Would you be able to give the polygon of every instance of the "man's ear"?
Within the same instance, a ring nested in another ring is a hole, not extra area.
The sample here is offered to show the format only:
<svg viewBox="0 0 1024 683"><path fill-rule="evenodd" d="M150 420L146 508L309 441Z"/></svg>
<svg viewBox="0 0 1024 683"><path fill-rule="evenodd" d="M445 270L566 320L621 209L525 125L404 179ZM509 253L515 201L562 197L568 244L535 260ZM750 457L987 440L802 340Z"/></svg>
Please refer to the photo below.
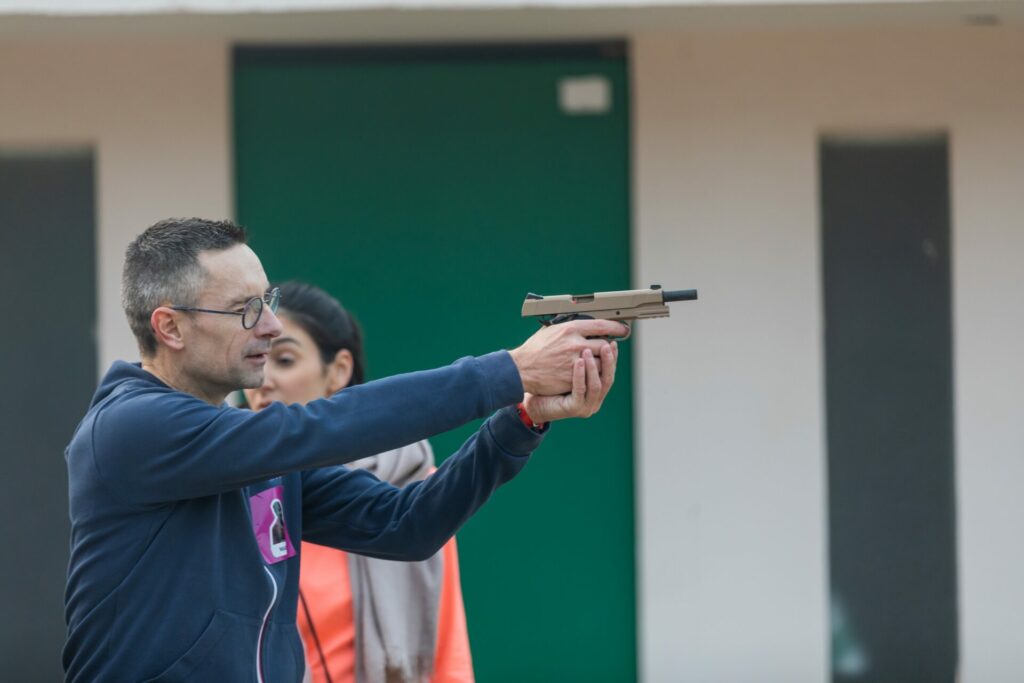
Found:
<svg viewBox="0 0 1024 683"><path fill-rule="evenodd" d="M158 343L166 346L178 352L184 348L184 340L182 331L179 325L177 312L167 307L157 307L151 315L150 324Z"/></svg>
<svg viewBox="0 0 1024 683"><path fill-rule="evenodd" d="M341 349L336 354L333 360L328 366L328 379L327 388L330 395L346 387L352 378L354 362L351 352L347 349Z"/></svg>

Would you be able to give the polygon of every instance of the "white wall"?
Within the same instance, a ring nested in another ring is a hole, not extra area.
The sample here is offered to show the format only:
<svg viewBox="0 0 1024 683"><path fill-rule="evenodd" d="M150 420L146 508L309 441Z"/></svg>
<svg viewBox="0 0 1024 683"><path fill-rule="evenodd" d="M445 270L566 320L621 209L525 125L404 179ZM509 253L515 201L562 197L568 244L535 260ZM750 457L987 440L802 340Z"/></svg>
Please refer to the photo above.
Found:
<svg viewBox="0 0 1024 683"><path fill-rule="evenodd" d="M63 146L92 147L96 153L98 334L100 373L116 358L136 359L138 354L120 306L120 277L124 251L129 241L151 223L170 216L226 217L232 214L229 147L228 48L221 43L179 42L162 44L58 43L0 44L0 149L46 149Z"/></svg>
<svg viewBox="0 0 1024 683"><path fill-rule="evenodd" d="M654 323L637 340L641 363L638 381L641 654L646 681L826 681L829 665L823 361L816 142L821 131L949 130L951 136L954 257L955 367L962 669L966 682L1019 681L1024 673L1016 646L1024 629L1024 505L1018 492L1024 479L1022 410L1024 310L1024 68L1024 31L966 28L941 32L812 32L638 36L633 49L636 286L659 280L667 286L701 288L701 302L677 306L668 324Z"/></svg>
<svg viewBox="0 0 1024 683"><path fill-rule="evenodd" d="M0 0L0 13L70 14L75 15L111 14L174 13L185 12L208 13L292 12L319 10L351 10L365 8L392 8L415 9L438 8L484 8L554 7L563 8L632 7L703 5L711 6L734 5L797 5L841 3L845 0L730 0ZM874 4L897 3L905 0L872 0Z"/></svg>

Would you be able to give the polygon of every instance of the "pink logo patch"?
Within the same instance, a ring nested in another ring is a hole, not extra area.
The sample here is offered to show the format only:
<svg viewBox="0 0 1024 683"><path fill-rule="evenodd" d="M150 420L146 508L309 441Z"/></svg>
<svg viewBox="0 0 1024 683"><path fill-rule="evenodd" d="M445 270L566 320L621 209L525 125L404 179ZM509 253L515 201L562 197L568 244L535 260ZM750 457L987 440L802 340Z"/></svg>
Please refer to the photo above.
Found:
<svg viewBox="0 0 1024 683"><path fill-rule="evenodd" d="M254 533L261 552L266 563L272 564L286 560L296 554L290 540L284 518L283 503L283 487L279 485L265 490L255 495L251 496L249 500Z"/></svg>

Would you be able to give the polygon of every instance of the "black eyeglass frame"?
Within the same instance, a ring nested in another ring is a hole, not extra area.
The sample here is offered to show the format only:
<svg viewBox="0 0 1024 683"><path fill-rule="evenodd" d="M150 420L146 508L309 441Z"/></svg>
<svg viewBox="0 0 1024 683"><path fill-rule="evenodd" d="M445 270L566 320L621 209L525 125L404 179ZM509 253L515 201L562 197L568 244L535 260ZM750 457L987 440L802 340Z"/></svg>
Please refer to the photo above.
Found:
<svg viewBox="0 0 1024 683"><path fill-rule="evenodd" d="M257 325L262 315L264 306L269 307L272 312L276 314L281 298L280 288L276 287L261 296L253 297L245 302L242 312L179 306L168 306L173 310L188 312L199 312L240 316L242 320L242 327L247 330L252 329ZM255 318L251 325L246 325L246 316L251 306L257 306Z"/></svg>

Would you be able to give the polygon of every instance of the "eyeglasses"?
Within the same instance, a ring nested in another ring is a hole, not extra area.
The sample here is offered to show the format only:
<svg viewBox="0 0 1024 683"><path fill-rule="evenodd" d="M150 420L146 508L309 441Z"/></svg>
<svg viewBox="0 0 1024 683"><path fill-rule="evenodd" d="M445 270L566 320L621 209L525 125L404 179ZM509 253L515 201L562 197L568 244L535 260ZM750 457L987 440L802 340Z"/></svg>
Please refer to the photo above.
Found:
<svg viewBox="0 0 1024 683"><path fill-rule="evenodd" d="M173 310L189 312L200 312L241 316L243 328L248 330L254 328L258 324L265 304L272 312L277 313L281 295L279 288L274 288L261 297L253 297L246 302L242 311L230 311L178 306L169 306Z"/></svg>

